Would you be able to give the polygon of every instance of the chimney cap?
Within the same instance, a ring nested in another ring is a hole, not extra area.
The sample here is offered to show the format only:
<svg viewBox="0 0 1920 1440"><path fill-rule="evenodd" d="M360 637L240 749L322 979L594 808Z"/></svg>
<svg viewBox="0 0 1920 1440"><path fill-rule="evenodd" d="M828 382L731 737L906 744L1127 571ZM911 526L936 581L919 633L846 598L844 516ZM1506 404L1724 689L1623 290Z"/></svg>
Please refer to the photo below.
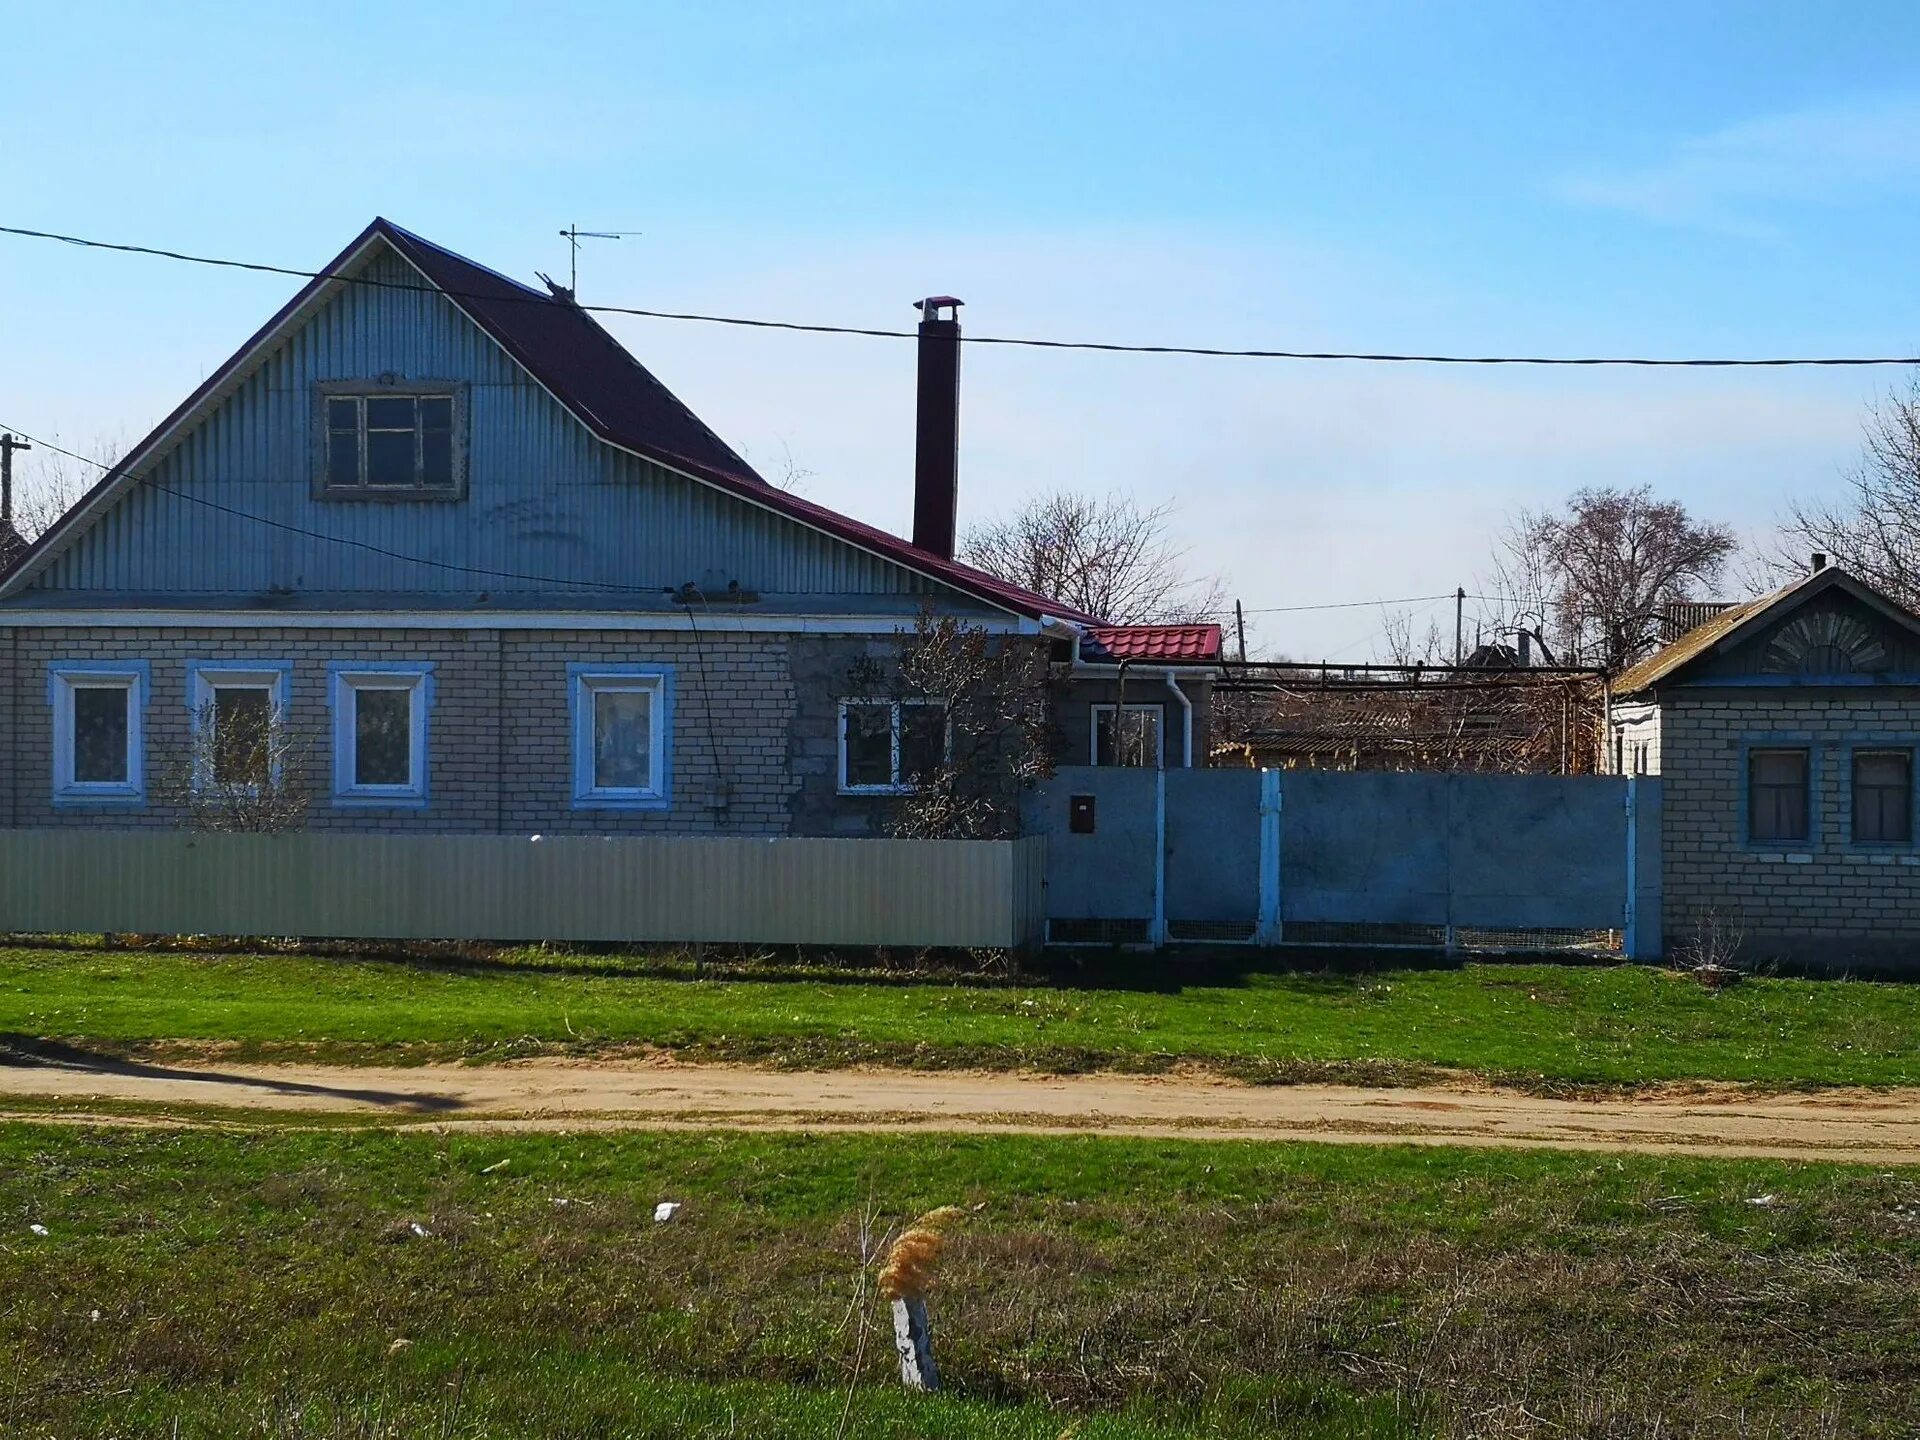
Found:
<svg viewBox="0 0 1920 1440"><path fill-rule="evenodd" d="M924 318L935 318L936 312L942 309L951 309L956 310L966 303L954 296L938 295L913 302L915 308L921 310Z"/></svg>
<svg viewBox="0 0 1920 1440"><path fill-rule="evenodd" d="M1818 573L1826 568L1828 561L1828 555L1823 552L1813 552L1811 559L1813 572Z"/></svg>

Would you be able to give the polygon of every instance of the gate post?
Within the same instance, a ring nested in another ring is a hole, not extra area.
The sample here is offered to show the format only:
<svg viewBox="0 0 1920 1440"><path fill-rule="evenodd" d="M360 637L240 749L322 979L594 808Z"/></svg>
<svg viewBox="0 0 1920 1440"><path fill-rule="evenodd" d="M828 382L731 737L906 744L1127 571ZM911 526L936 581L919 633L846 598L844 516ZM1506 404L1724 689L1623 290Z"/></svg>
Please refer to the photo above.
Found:
<svg viewBox="0 0 1920 1440"><path fill-rule="evenodd" d="M1153 910L1149 939L1152 946L1157 949L1165 945L1167 937L1166 898L1166 770L1163 766L1155 770L1155 856Z"/></svg>
<svg viewBox="0 0 1920 1440"><path fill-rule="evenodd" d="M1282 933L1281 910L1282 885L1281 864L1281 827L1283 798L1280 784L1281 772L1276 769L1262 769L1259 808L1259 909L1254 939L1260 946L1274 946L1280 943Z"/></svg>
<svg viewBox="0 0 1920 1440"><path fill-rule="evenodd" d="M1625 891L1623 917L1623 951L1626 958L1632 960L1641 958L1638 933L1638 814L1637 775L1629 774L1625 780L1624 808L1625 830Z"/></svg>

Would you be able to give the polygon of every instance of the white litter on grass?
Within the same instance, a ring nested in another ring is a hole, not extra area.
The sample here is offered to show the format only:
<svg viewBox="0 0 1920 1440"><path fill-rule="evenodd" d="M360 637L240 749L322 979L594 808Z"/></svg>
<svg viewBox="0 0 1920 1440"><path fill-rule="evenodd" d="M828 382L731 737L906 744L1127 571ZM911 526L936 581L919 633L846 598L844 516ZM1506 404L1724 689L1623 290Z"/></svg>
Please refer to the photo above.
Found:
<svg viewBox="0 0 1920 1440"><path fill-rule="evenodd" d="M677 1211L682 1207L682 1202L663 1201L657 1204L654 1211L654 1219L656 1223L663 1223L672 1219Z"/></svg>
<svg viewBox="0 0 1920 1440"><path fill-rule="evenodd" d="M98 1308L90 1310L89 1321L96 1324L101 1320L101 1312Z"/></svg>
<svg viewBox="0 0 1920 1440"><path fill-rule="evenodd" d="M410 1230L416 1237L423 1238L431 1238L431 1231L421 1224L419 1221L410 1222Z"/></svg>
<svg viewBox="0 0 1920 1440"><path fill-rule="evenodd" d="M1761 1195L1747 1198L1746 1204L1764 1207L1775 1205L1777 1197L1773 1192Z"/></svg>
<svg viewBox="0 0 1920 1440"><path fill-rule="evenodd" d="M510 1163L510 1157L500 1160L482 1169L479 1173L484 1174L491 1174L506 1169Z"/></svg>
<svg viewBox="0 0 1920 1440"><path fill-rule="evenodd" d="M29 1225L30 1231L34 1234L41 1237L47 1237L50 1233L47 1227L39 1223L33 1223Z"/></svg>

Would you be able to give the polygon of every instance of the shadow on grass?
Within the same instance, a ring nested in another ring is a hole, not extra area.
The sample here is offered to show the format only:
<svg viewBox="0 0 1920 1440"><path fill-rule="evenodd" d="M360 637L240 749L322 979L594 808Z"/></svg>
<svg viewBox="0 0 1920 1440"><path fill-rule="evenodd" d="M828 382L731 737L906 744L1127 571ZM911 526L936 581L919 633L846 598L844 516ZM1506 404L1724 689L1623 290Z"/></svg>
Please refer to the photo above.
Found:
<svg viewBox="0 0 1920 1440"><path fill-rule="evenodd" d="M462 1108L463 1101L427 1093L342 1087L155 1064L73 1044L15 1033L0 1033L0 1067L43 1068L166 1081L189 1081L219 1087L262 1091L280 1095L318 1096L356 1103L421 1112L441 1112Z"/></svg>

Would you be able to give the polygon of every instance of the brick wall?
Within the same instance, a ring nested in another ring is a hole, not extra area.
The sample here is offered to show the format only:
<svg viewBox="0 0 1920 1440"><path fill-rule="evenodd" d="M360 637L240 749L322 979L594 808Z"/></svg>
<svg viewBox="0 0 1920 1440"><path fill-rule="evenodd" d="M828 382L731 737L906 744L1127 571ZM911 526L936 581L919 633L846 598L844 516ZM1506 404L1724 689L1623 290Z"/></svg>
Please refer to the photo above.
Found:
<svg viewBox="0 0 1920 1440"><path fill-rule="evenodd" d="M183 817L158 797L162 775L180 772L190 752L189 661L292 661L288 724L299 748L312 829L534 833L830 833L847 828L830 795L794 820L802 776L789 762L790 751L804 754L819 775L832 775L837 710L821 693L800 713L786 635L731 632L701 634L299 628L166 630L133 628L11 628L0 641L0 679L9 711L0 758L0 811L10 825L176 826ZM673 667L675 695L671 733L672 804L665 812L573 809L568 665L643 661ZM335 808L331 802L331 721L327 666L332 662L432 661L434 695L428 722L429 804L423 809ZM145 805L60 807L52 803L52 716L46 693L49 666L58 661L146 660L152 667L144 721L149 800ZM854 656L894 643L859 637L809 638L820 673L845 672ZM846 798L844 808L865 829L875 801Z"/></svg>
<svg viewBox="0 0 1920 1440"><path fill-rule="evenodd" d="M1662 697L1663 869L1667 953L1682 951L1711 910L1744 934L1749 956L1842 968L1853 965L1920 962L1920 848L1858 846L1851 839L1851 748L1857 744L1920 745L1920 690L1865 687L1810 691L1671 691ZM1749 846L1743 829L1746 745L1769 742L1808 745L1812 750L1812 844L1801 848Z"/></svg>

